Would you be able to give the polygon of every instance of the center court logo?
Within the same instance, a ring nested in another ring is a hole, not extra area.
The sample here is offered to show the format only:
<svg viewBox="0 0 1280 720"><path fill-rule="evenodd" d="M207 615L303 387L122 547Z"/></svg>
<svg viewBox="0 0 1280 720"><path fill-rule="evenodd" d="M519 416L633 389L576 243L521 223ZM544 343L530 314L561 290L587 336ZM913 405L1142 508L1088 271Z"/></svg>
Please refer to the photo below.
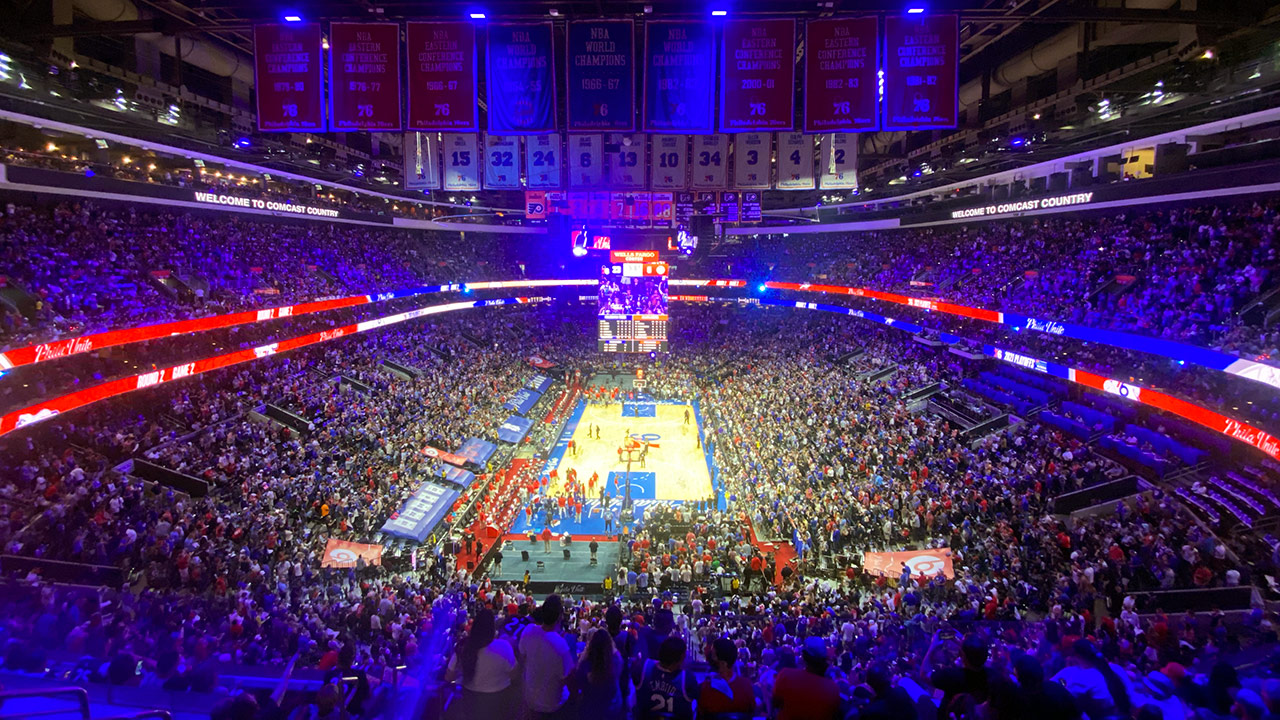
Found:
<svg viewBox="0 0 1280 720"><path fill-rule="evenodd" d="M335 563L355 563L358 557L357 553L347 548L334 548L329 553L329 559Z"/></svg>

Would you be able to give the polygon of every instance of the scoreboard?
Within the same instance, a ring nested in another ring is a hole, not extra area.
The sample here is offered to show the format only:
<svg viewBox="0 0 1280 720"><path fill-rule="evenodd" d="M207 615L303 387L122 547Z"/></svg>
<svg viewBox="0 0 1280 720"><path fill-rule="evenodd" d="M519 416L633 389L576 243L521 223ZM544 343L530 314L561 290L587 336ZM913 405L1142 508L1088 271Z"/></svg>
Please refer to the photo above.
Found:
<svg viewBox="0 0 1280 720"><path fill-rule="evenodd" d="M668 350L667 332L668 316L668 265L658 260L656 251L611 251L611 264L602 267L598 293L598 350L602 352L627 353L664 352Z"/></svg>

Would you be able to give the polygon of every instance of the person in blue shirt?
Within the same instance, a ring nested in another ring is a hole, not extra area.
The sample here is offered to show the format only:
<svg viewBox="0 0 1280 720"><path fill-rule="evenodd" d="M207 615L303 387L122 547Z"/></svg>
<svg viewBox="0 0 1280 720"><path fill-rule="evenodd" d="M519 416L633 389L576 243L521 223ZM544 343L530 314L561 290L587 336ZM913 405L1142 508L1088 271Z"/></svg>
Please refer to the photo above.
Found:
<svg viewBox="0 0 1280 720"><path fill-rule="evenodd" d="M694 702L697 697L697 680L683 669L687 647L685 641L677 636L668 636L660 645L657 660L647 660L644 665L640 681L636 689L634 720L694 720Z"/></svg>

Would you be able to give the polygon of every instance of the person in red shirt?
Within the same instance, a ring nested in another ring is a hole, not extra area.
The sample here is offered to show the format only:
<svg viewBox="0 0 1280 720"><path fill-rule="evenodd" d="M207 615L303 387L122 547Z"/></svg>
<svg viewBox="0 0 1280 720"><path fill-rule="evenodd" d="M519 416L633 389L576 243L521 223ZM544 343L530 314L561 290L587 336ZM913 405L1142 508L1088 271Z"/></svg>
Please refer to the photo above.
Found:
<svg viewBox="0 0 1280 720"><path fill-rule="evenodd" d="M698 719L714 718L729 714L739 714L745 717L753 717L757 709L752 682L739 674L736 665L738 652L734 642L726 638L718 638L713 642L708 660L713 670L700 685L698 700Z"/></svg>
<svg viewBox="0 0 1280 720"><path fill-rule="evenodd" d="M549 527L544 527L541 537L544 543L544 553L551 553L551 542L553 535Z"/></svg>
<svg viewBox="0 0 1280 720"><path fill-rule="evenodd" d="M812 636L806 639L802 651L805 669L793 668L782 669L777 675L771 700L777 712L776 720L836 720L839 716L842 701L838 686L826 676L828 662L827 649L823 638Z"/></svg>

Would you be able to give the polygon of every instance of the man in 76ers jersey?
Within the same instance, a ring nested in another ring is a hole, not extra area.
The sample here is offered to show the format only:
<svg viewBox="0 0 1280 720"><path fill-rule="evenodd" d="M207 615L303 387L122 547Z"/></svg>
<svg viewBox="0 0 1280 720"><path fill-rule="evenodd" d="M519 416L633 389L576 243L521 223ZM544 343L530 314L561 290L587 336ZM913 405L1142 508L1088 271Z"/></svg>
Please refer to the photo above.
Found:
<svg viewBox="0 0 1280 720"><path fill-rule="evenodd" d="M660 644L657 662L646 660L641 680L636 689L635 720L692 720L694 716L694 702L697 692L695 678L683 670L686 648L686 642L678 637L668 637Z"/></svg>

